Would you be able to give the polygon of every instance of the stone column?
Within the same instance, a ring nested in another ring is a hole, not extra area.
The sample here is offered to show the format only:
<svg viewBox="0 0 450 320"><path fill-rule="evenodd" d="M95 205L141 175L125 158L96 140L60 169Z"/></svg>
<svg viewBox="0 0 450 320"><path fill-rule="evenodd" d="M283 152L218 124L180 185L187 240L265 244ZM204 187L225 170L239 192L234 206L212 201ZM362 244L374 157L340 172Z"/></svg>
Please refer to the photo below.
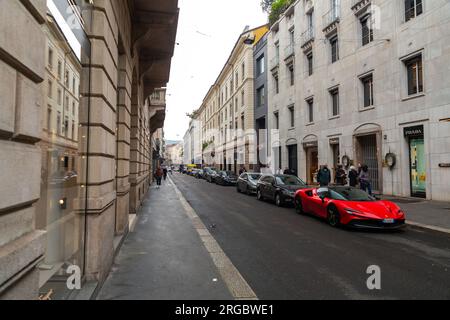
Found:
<svg viewBox="0 0 450 320"><path fill-rule="evenodd" d="M41 114L44 110L41 87L44 78L45 66L45 36L41 25L45 23L46 11L46 0L0 1L0 161L0 299L38 299L39 273L36 266L42 259L44 252L44 232L35 230L35 203L40 199L41 152L37 145L41 132Z"/></svg>

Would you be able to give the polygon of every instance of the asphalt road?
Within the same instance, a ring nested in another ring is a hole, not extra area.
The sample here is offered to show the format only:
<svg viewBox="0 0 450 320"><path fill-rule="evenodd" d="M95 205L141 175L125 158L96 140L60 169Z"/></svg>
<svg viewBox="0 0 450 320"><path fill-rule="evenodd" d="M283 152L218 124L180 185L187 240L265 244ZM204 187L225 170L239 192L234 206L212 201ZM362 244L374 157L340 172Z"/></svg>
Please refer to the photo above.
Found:
<svg viewBox="0 0 450 320"><path fill-rule="evenodd" d="M235 187L224 187L176 173L172 179L207 227L211 225L210 232L255 292L259 299L450 299L450 237L438 233L409 228L402 231L392 232L355 231L344 229L333 229L323 221L314 217L298 215L293 208L279 208L269 202L260 202L253 197L237 193ZM378 265L381 270L381 290L369 290L366 283L369 276L366 272L370 265Z"/></svg>

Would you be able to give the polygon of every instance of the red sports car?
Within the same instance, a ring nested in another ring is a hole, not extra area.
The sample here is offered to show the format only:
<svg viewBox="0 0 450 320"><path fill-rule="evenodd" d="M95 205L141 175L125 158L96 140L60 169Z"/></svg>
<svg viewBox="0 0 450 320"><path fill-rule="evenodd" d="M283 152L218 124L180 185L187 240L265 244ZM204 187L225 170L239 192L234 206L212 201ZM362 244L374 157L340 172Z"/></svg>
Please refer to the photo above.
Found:
<svg viewBox="0 0 450 320"><path fill-rule="evenodd" d="M336 186L334 187L308 189L302 189L296 192L295 197L295 208L298 213L310 213L326 219L331 226L336 227L341 225L359 228L382 229L397 229L405 226L405 214L397 205L389 201L378 200L360 189L344 186Z"/></svg>

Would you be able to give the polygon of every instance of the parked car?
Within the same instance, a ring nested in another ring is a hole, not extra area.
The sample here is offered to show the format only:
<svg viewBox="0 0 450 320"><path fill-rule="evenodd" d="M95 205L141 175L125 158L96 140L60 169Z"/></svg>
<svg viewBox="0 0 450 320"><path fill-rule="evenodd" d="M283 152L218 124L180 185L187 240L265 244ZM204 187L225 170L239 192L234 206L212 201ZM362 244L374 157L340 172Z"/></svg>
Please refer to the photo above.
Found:
<svg viewBox="0 0 450 320"><path fill-rule="evenodd" d="M236 185L238 177L237 176L234 172L230 171L219 171L217 175L215 176L214 181L216 184L225 186L230 185Z"/></svg>
<svg viewBox="0 0 450 320"><path fill-rule="evenodd" d="M214 179L217 174L217 169L209 167L205 167L207 168L204 168L204 179L209 182L211 183L214 182Z"/></svg>
<svg viewBox="0 0 450 320"><path fill-rule="evenodd" d="M202 179L204 174L204 170L203 169L199 169L195 174L195 177L198 179Z"/></svg>
<svg viewBox="0 0 450 320"><path fill-rule="evenodd" d="M289 204L293 204L294 200L295 193L300 189L307 188L307 184L297 177L290 175L265 175L260 178L257 184L257 200L263 200L267 199L275 201L275 204L280 207Z"/></svg>
<svg viewBox="0 0 450 320"><path fill-rule="evenodd" d="M295 206L296 210L299 214L306 213L310 213L319 217L326 219L329 224L334 227L343 226L348 226L356 228L381 229L398 229L404 227L406 219L404 213L401 208L392 202L384 200L380 200L357 188L345 186L334 186L333 187L306 189L298 191L295 196Z"/></svg>
<svg viewBox="0 0 450 320"><path fill-rule="evenodd" d="M194 168L192 169L187 173L191 176L194 177L198 176L197 175L197 173L201 170L199 169Z"/></svg>
<svg viewBox="0 0 450 320"><path fill-rule="evenodd" d="M261 178L262 174L260 173L244 173L238 178L237 185L237 190L239 193L244 192L247 194L256 194L258 180Z"/></svg>

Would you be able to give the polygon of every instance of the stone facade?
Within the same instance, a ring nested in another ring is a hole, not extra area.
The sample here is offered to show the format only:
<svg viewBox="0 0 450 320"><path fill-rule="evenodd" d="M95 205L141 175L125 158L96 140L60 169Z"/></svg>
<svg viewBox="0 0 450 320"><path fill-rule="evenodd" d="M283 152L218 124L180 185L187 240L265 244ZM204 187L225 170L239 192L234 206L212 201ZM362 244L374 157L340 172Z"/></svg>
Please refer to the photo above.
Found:
<svg viewBox="0 0 450 320"><path fill-rule="evenodd" d="M83 279L102 282L107 275L113 259L116 240L128 232L129 214L137 211L150 182L152 169L151 134L163 126L165 109L155 111L148 98L156 88L164 87L168 81L176 34L178 17L177 0L147 1L96 0L80 2L85 23L84 28L90 44L91 57L82 56L82 74L91 74L90 82L81 85L79 148L81 162L78 184L85 191L73 207L85 218ZM30 1L0 1L0 106L2 115L0 119L0 159L2 164L0 190L2 194L0 202L0 298L37 298L39 289L37 264L41 261L45 250L44 240L45 232L37 230L34 224L36 204L40 196L41 151L37 144L41 138L41 120L46 110L42 93L45 75L47 43L42 25L46 22L46 0Z"/></svg>
<svg viewBox="0 0 450 320"><path fill-rule="evenodd" d="M420 196L436 200L450 200L450 170L444 167L450 162L450 114L449 95L450 79L447 74L450 57L450 27L449 23L450 3L443 1L422 1L422 6L405 12L405 1L372 0L308 1L301 0L294 3L291 7L271 28L268 38L268 52L270 60L269 91L269 128L279 128L281 162L280 166L284 168L290 165L289 159L297 159L299 177L310 182L314 181L314 172L318 165L327 164L332 168L345 157L355 164L369 161L375 190L381 193L402 196L413 196L412 181L417 179L424 189ZM396 165L390 168L385 160L386 154L396 155ZM422 172L418 172L416 161L423 161ZM296 154L289 156L289 146L295 146ZM271 141L274 153L278 152L277 141ZM408 79L408 65L411 61L417 61L410 69L411 73ZM290 65L294 70L294 80L291 84ZM419 139L421 151L412 144ZM417 136L407 135L415 127ZM370 35L366 18L373 27ZM308 57L312 57L312 67L310 72ZM332 51L336 39L338 51ZM292 107L294 111L294 120L290 119ZM420 151L424 155L418 160L417 155Z"/></svg>
<svg viewBox="0 0 450 320"><path fill-rule="evenodd" d="M238 172L242 165L251 170L256 163L256 156L254 148L254 134L244 134L248 130L253 130L255 125L254 110L254 82L253 47L264 35L268 29L266 25L251 30L247 28L239 37L230 55L216 81L211 87L198 111L197 109L195 118L201 125L201 136L199 142L202 159L203 164L217 167L223 170L228 170Z"/></svg>

